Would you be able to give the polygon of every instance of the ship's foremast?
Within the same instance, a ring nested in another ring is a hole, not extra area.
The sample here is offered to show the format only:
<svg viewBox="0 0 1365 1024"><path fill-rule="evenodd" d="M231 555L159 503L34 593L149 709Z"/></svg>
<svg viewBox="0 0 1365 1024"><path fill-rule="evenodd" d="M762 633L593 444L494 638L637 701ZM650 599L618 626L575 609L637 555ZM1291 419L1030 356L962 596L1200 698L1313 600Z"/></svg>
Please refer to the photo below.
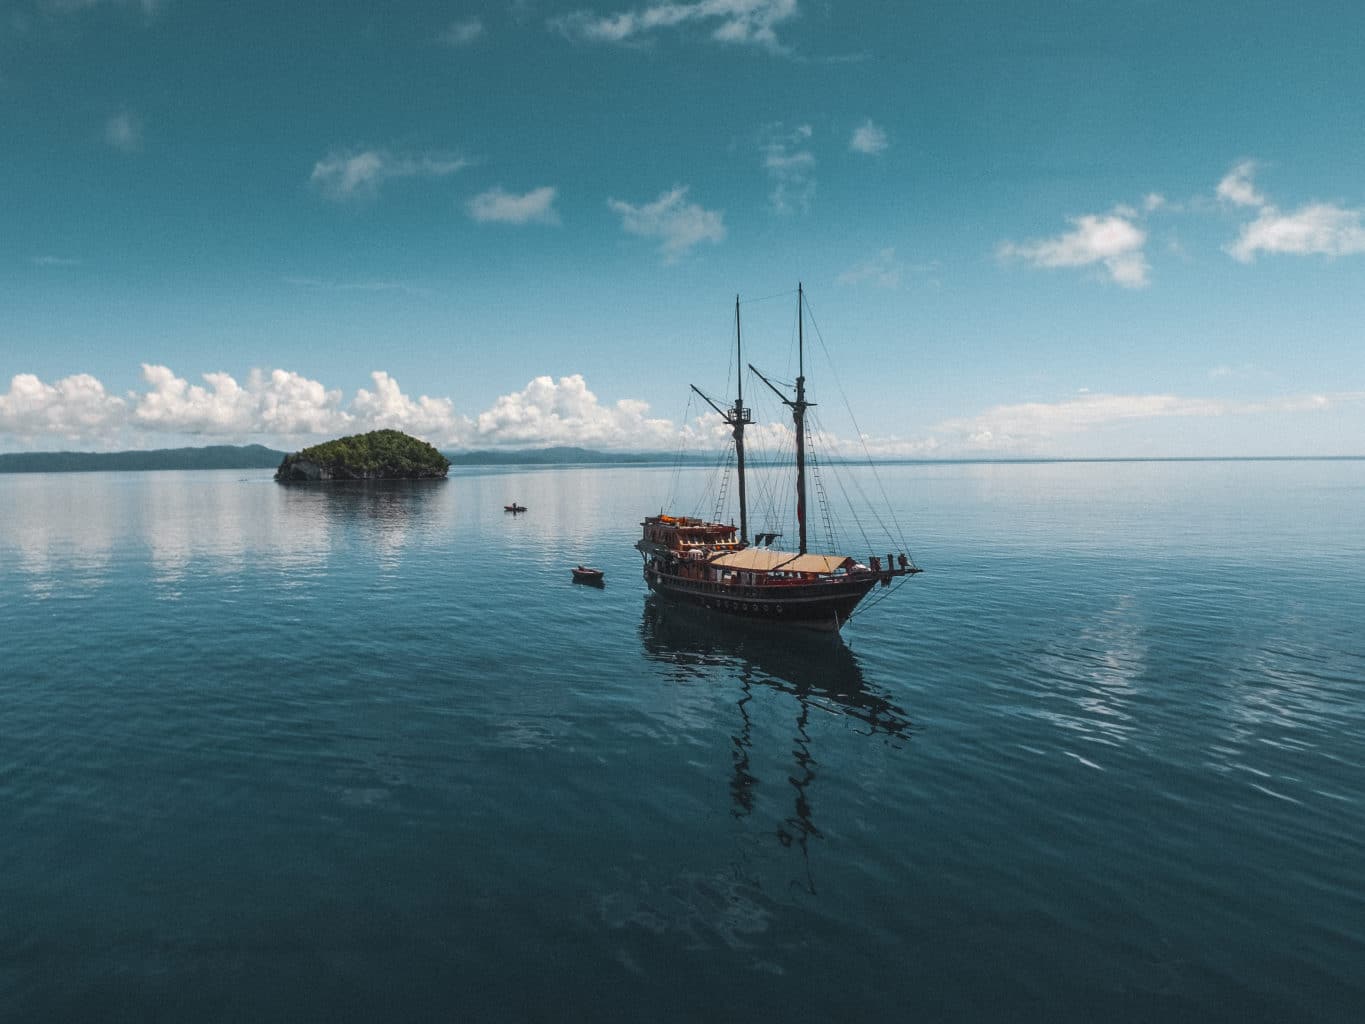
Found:
<svg viewBox="0 0 1365 1024"><path fill-rule="evenodd" d="M743 379L739 296L736 295L735 310L738 391L733 407L722 408L696 386L691 384L692 390L720 414L725 422L732 427L732 435L735 441L738 484L739 518L739 540L741 548L748 543L744 431L745 426L752 423L750 410L744 407L742 389Z"/></svg>

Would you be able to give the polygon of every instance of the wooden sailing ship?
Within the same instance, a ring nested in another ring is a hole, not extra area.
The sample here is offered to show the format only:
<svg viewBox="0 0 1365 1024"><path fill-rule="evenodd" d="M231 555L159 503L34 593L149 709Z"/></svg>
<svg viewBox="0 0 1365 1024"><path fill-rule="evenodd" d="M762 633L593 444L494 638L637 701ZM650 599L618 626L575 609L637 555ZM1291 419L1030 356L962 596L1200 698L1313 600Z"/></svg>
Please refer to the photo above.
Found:
<svg viewBox="0 0 1365 1024"><path fill-rule="evenodd" d="M780 534L765 532L749 537L744 440L745 427L753 423L751 410L744 405L742 371L733 407L721 407L693 385L693 390L715 410L731 428L736 457L739 525L664 513L644 518L637 548L643 557L643 576L651 592L736 617L838 632L865 596L876 587L921 571L904 551L868 555L866 562L847 554L810 552L807 541L806 413L812 404L806 399L804 368L804 291L798 285L798 373L791 398L750 364L750 368L791 411L795 440L796 510L799 544L797 551L775 550L771 545ZM738 298L736 302L736 361L743 367Z"/></svg>

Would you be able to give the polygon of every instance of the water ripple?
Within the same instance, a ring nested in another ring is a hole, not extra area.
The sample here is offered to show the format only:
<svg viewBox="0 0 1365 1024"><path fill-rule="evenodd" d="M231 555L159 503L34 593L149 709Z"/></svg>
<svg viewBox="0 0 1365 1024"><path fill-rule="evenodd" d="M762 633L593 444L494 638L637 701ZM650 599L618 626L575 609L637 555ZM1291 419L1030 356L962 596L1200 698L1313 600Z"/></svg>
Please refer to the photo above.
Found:
<svg viewBox="0 0 1365 1024"><path fill-rule="evenodd" d="M842 640L738 630L646 599L633 542L640 512L669 474L649 468L462 472L440 487L285 488L232 473L0 478L0 815L0 1004L18 1019L556 1018L584 1006L607 1018L725 1019L741 1006L772 1019L978 1018L1352 1020L1365 995L1358 964L1365 928L1358 852L1364 842L1365 535L1354 527L1365 481L1360 464L896 467L889 490L912 516L925 575L851 623ZM587 560L606 569L605 589L573 586L567 567ZM500 507L514 496L533 510L512 520Z"/></svg>

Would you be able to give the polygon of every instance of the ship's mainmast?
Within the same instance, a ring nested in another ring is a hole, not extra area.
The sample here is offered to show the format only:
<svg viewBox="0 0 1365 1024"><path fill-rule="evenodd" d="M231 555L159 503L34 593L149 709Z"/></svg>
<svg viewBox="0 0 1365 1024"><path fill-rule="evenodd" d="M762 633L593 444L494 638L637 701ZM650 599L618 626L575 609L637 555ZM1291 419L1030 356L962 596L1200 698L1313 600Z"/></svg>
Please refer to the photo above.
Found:
<svg viewBox="0 0 1365 1024"><path fill-rule="evenodd" d="M716 410L731 428L736 447L739 511L740 515L739 540L741 547L748 544L744 435L744 427L752 422L750 410L744 407L742 392L743 379L739 297L737 294L735 306L736 338L737 359L736 364L738 381L736 398L733 407L721 408L708 396L693 384L691 389Z"/></svg>
<svg viewBox="0 0 1365 1024"><path fill-rule="evenodd" d="M805 396L803 329L803 286L798 283L798 376L795 383L795 399L790 399L759 371L750 364L750 368L792 411L795 434L795 445L797 468L797 515L799 535L799 554L807 554L805 451L804 417L807 409L815 404L806 401Z"/></svg>

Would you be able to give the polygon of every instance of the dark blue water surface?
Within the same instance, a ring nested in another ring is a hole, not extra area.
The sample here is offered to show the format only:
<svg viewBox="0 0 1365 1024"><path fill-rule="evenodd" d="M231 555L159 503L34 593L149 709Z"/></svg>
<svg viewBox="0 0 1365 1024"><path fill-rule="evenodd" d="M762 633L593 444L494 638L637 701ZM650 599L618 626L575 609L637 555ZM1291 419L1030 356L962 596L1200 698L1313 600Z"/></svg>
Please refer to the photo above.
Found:
<svg viewBox="0 0 1365 1024"><path fill-rule="evenodd" d="M853 620L843 635L753 634L647 599L632 541L669 489L704 495L702 471L628 468L456 473L442 485L281 487L259 472L0 476L0 1013L5 1021L94 1020L1359 1020L1365 990L1365 462L900 466L880 473L925 573ZM604 590L571 584L568 569L583 560L606 570Z"/></svg>

